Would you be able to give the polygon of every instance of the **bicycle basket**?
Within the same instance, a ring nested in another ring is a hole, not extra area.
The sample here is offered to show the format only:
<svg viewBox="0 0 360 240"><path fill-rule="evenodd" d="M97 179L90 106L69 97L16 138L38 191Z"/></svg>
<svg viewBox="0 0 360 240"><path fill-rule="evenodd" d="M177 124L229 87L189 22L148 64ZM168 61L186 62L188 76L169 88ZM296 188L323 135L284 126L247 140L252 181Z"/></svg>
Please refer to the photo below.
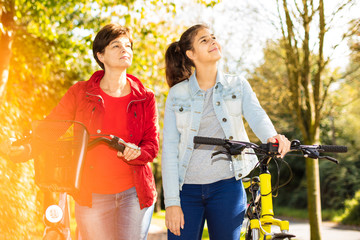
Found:
<svg viewBox="0 0 360 240"><path fill-rule="evenodd" d="M36 184L41 188L57 192L67 192L72 193L77 192L80 188L81 179L89 135L87 129L82 123L74 121L63 121L43 120L41 121L37 121L33 124L32 145L34 153L35 179Z"/></svg>

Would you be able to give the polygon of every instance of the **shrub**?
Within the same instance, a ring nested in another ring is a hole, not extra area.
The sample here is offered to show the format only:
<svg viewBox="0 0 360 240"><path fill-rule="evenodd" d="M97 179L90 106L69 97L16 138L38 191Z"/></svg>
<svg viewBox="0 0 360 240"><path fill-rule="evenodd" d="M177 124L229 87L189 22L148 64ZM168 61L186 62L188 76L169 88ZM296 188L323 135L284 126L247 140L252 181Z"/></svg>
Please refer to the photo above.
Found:
<svg viewBox="0 0 360 240"><path fill-rule="evenodd" d="M356 225L360 226L360 190L358 191L357 191L354 198L350 200L346 200L345 203L345 213L340 217L342 218L341 223L346 224Z"/></svg>

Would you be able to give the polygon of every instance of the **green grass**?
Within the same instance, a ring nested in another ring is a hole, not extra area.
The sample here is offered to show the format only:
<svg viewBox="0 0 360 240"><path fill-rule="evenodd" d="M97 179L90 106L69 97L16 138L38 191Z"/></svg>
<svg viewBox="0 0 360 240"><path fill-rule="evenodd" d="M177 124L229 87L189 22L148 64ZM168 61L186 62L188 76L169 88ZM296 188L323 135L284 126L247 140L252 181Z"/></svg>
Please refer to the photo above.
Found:
<svg viewBox="0 0 360 240"><path fill-rule="evenodd" d="M207 227L204 227L203 235L202 236L202 240L209 240L209 236Z"/></svg>
<svg viewBox="0 0 360 240"><path fill-rule="evenodd" d="M286 207L277 206L274 208L275 216L281 217L286 218L286 217L294 219L308 220L308 210L306 209L298 209ZM340 223L341 219L339 217L343 214L344 210L337 210L325 209L327 210L322 210L322 220L325 221L330 221Z"/></svg>
<svg viewBox="0 0 360 240"><path fill-rule="evenodd" d="M165 222L165 212L166 211L162 210L158 212L156 212L153 214L153 218L158 219L163 219Z"/></svg>
<svg viewBox="0 0 360 240"><path fill-rule="evenodd" d="M308 214L307 209L298 209L286 207L285 207L278 206L274 207L274 212L275 216L281 216L294 218L299 219L308 219Z"/></svg>
<svg viewBox="0 0 360 240"><path fill-rule="evenodd" d="M164 224L165 227L165 211L163 210L159 212L153 214L153 219L158 220L162 220ZM203 232L202 239L203 240L209 240L209 236L208 229L206 223L205 224ZM243 240L244 238L244 236L242 236L240 240Z"/></svg>

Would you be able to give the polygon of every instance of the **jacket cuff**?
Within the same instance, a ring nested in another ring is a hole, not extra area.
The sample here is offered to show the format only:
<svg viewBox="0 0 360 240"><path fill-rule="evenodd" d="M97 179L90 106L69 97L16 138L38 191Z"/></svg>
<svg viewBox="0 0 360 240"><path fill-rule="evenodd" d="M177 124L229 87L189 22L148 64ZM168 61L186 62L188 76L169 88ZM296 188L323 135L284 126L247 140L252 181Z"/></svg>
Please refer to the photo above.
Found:
<svg viewBox="0 0 360 240"><path fill-rule="evenodd" d="M180 202L180 198L173 198L171 199L165 200L165 208L172 206L181 206Z"/></svg>

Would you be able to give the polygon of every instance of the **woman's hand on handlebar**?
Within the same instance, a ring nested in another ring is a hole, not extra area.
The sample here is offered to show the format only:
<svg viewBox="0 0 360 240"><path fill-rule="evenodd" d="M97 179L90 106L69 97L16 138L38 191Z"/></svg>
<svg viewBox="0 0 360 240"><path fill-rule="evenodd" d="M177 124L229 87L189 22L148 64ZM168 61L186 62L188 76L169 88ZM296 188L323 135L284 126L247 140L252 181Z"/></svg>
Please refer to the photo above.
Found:
<svg viewBox="0 0 360 240"><path fill-rule="evenodd" d="M267 142L271 142L274 143L278 142L279 144L278 152L280 153L282 159L290 150L290 147L291 143L284 135L278 134L274 136L269 138L267 141Z"/></svg>
<svg viewBox="0 0 360 240"><path fill-rule="evenodd" d="M138 148L137 149L126 146L123 153L119 151L118 150L117 156L119 157L123 157L126 161L130 161L135 159L141 155L141 150L142 149Z"/></svg>

